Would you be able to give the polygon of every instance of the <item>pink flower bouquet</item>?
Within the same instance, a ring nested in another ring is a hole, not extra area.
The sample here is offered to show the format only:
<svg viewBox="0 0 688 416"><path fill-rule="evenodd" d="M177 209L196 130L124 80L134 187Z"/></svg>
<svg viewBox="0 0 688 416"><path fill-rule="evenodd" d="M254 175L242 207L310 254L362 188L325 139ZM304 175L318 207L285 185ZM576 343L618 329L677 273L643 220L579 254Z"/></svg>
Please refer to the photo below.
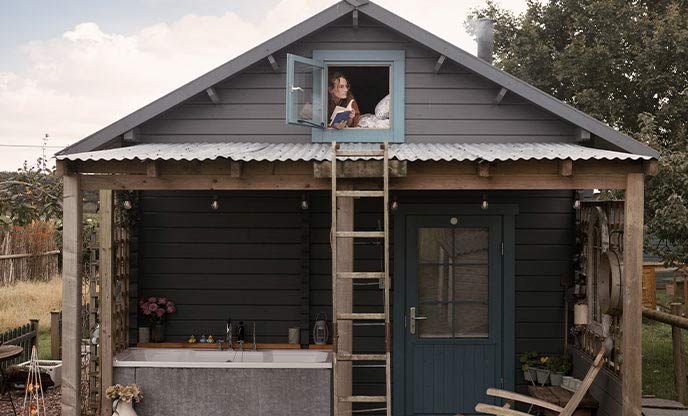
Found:
<svg viewBox="0 0 688 416"><path fill-rule="evenodd" d="M148 319L151 325L151 326L163 323L166 315L176 312L176 308L175 303L165 297L151 297L147 298L143 298L139 300L139 305L144 317Z"/></svg>

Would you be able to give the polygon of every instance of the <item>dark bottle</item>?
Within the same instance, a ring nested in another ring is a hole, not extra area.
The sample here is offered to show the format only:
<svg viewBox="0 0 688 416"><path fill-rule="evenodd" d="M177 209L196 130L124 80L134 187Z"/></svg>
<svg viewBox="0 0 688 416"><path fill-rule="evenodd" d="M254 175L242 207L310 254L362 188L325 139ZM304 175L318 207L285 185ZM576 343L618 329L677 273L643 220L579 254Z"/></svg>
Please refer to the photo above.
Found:
<svg viewBox="0 0 688 416"><path fill-rule="evenodd" d="M244 321L240 321L237 330L237 341L245 341L245 328L243 322Z"/></svg>

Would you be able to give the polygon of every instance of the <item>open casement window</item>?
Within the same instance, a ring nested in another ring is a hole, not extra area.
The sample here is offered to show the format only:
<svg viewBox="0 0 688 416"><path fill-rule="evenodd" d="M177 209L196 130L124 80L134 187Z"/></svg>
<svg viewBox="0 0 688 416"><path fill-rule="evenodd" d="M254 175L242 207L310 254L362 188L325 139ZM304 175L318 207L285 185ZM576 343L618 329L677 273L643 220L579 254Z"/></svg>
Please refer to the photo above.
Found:
<svg viewBox="0 0 688 416"><path fill-rule="evenodd" d="M287 54L287 83L286 122L311 128L313 142L383 142L404 142L404 96L405 52L385 50L368 51L336 50L314 50L312 59L291 54ZM340 74L344 78L360 112L360 116L351 121L345 128L337 129L330 122L336 105L345 106L350 100L342 98L340 103L330 102L330 79L334 78L339 79Z"/></svg>
<svg viewBox="0 0 688 416"><path fill-rule="evenodd" d="M322 104L322 79L326 67L322 62L294 55L287 54L287 78L286 115L287 123L308 126L321 129L325 128L324 110Z"/></svg>

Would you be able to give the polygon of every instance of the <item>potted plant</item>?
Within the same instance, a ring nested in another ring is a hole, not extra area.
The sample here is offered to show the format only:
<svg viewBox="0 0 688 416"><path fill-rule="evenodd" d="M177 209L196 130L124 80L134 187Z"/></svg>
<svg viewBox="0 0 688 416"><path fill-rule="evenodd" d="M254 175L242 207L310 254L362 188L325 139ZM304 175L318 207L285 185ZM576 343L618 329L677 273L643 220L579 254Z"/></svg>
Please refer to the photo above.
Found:
<svg viewBox="0 0 688 416"><path fill-rule="evenodd" d="M525 381L529 382L533 382L536 378L534 368L538 362L537 358L538 354L534 351L530 351L519 355L519 360L521 364L521 368L523 372Z"/></svg>
<svg viewBox="0 0 688 416"><path fill-rule="evenodd" d="M132 402L134 401L138 403L143 397L143 393L137 384L123 386L120 384L116 384L116 385L108 387L106 391L106 397L113 399L113 416L136 416L136 412L134 411Z"/></svg>
<svg viewBox="0 0 688 416"><path fill-rule="evenodd" d="M539 358L539 365L535 369L538 384L544 386L549 381L550 371L547 367L549 361L551 357L545 356Z"/></svg>
<svg viewBox="0 0 688 416"><path fill-rule="evenodd" d="M174 303L165 297L148 297L150 298L138 300L141 311L148 321L151 329L151 342L164 342L164 327L165 317L169 314L176 312L176 307Z"/></svg>
<svg viewBox="0 0 688 416"><path fill-rule="evenodd" d="M568 374L572 370L572 365L570 356L562 356L553 358L549 361L548 366L551 372L550 377L552 386L561 386L564 375Z"/></svg>

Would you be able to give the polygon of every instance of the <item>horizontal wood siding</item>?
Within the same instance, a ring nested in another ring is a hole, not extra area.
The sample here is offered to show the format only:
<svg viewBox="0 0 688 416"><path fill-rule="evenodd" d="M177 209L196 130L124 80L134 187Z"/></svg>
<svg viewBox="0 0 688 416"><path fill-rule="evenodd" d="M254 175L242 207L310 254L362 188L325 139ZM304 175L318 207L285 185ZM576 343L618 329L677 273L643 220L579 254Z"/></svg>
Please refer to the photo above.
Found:
<svg viewBox="0 0 688 416"><path fill-rule="evenodd" d="M314 49L393 50L404 50L406 55L405 92L406 96L405 129L407 142L424 142L570 141L573 137L573 128L549 113L530 104L514 94L507 93L499 106L493 103L501 87L448 60L444 62L438 74L433 73L438 54L366 17L361 15L358 30L353 30L348 16L274 54L280 70L276 74L267 60L257 63L214 87L220 99L220 104L213 104L204 92L141 126L144 141L161 141L172 142L207 141L311 142L310 128L285 125L286 54L291 53L311 57Z"/></svg>
<svg viewBox="0 0 688 416"><path fill-rule="evenodd" d="M598 375L589 390L589 394L593 396L599 403L599 407L597 413L598 416L612 416L621 415L622 406L621 379L607 368L603 368ZM572 349L573 365L573 376L582 380L585 376L592 363L592 358L582 351L577 349Z"/></svg>
<svg viewBox="0 0 688 416"><path fill-rule="evenodd" d="M167 339L171 341L184 341L192 334L225 337L225 324L228 317L236 324L242 320L247 326L247 333L251 332L250 322L256 322L257 341L262 343L287 342L288 327L299 327L301 296L300 281L301 193L171 192L143 192L141 202L141 256L140 279L138 287L140 296L166 296L177 303L178 312L170 316L167 326ZM214 196L219 197L220 209L214 212L210 207Z"/></svg>
<svg viewBox="0 0 688 416"><path fill-rule="evenodd" d="M225 319L257 321L258 342L286 342L288 327L298 327L301 310L301 194L297 192L142 192L139 289L142 296L168 296L179 304L179 311L170 318L167 334L170 340L183 340L190 335L223 335ZM548 355L560 354L563 346L563 293L559 285L559 275L569 270L574 238L573 227L572 194L567 191L532 191L528 192L496 192L488 194L490 204L517 204L520 212L516 220L516 354L534 350ZM310 192L310 234L309 329L318 312L325 312L331 321L330 197L328 192ZM424 203L428 206L450 204L481 204L482 192L403 192L397 193L399 204ZM355 368L354 373L354 394L384 394L383 370L378 368ZM358 199L356 203L355 227L359 230L377 230L382 219L382 206L378 200ZM358 353L384 351L383 328L366 326L354 328L354 348ZM369 243L355 245L355 271L381 271L381 246ZM374 285L356 288L354 312L381 312L382 291ZM214 194L220 199L220 211L214 212L209 208ZM525 389L519 367L515 381L519 390Z"/></svg>

